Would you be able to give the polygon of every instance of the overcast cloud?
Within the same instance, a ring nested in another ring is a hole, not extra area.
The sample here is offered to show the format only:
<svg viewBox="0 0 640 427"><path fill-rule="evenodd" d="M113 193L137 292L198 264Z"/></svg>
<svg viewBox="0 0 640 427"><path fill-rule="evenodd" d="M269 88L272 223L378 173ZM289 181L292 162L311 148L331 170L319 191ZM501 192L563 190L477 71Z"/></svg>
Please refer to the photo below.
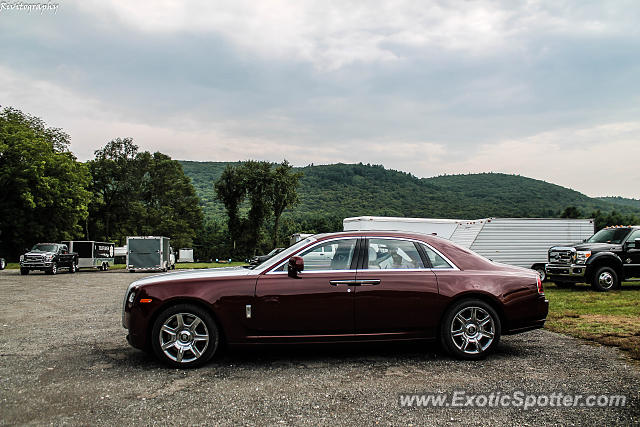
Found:
<svg viewBox="0 0 640 427"><path fill-rule="evenodd" d="M258 159L280 161L284 158L297 165L343 162L373 163L427 177L445 173L494 172L516 173L573 188L592 196L611 195L640 198L640 4L636 1L406 1L153 1L61 1L55 13L9 9L10 0L0 12L0 105L12 106L43 118L49 125L65 129L72 136L72 149L81 160L92 159L94 151L115 137L131 136L142 149L163 152L177 159L223 161Z"/></svg>

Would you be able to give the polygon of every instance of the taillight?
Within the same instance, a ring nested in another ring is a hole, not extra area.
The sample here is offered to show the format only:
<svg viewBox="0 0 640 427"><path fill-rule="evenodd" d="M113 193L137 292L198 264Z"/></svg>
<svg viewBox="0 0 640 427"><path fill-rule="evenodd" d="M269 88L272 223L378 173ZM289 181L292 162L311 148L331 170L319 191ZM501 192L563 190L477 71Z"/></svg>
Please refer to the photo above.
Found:
<svg viewBox="0 0 640 427"><path fill-rule="evenodd" d="M544 292L541 279L539 275L537 275L537 288L538 292L540 295L544 295Z"/></svg>

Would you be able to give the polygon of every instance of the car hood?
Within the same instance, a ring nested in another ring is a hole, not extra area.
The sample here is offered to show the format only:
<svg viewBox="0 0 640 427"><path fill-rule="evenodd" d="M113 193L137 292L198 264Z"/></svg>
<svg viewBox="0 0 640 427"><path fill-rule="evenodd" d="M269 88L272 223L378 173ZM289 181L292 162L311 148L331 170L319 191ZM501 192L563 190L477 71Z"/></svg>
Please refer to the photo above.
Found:
<svg viewBox="0 0 640 427"><path fill-rule="evenodd" d="M241 267L225 267L221 268L197 269L160 274L147 277L135 281L128 287L141 286L170 281L190 280L197 279L218 278L244 276L258 274L253 270Z"/></svg>
<svg viewBox="0 0 640 427"><path fill-rule="evenodd" d="M576 250L582 251L586 251L590 250L596 252L615 250L621 247L619 244L605 243L581 243L574 246Z"/></svg>
<svg viewBox="0 0 640 427"><path fill-rule="evenodd" d="M55 253L53 252L34 252L30 251L25 254L25 256L31 256L38 255L36 256L45 255L49 255L47 256L55 255Z"/></svg>

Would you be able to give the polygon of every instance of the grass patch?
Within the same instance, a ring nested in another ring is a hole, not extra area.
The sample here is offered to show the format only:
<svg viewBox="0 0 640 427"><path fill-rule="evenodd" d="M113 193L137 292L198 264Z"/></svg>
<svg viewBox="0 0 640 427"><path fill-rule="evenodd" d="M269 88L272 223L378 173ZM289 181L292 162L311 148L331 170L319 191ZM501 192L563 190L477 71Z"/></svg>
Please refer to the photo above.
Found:
<svg viewBox="0 0 640 427"><path fill-rule="evenodd" d="M634 358L640 360L640 285L636 283L625 283L620 290L606 293L593 291L589 286L579 285L569 289L561 289L552 284L545 285L545 293L550 302L550 309L545 328L554 331L597 342L602 344L616 346L626 351Z"/></svg>

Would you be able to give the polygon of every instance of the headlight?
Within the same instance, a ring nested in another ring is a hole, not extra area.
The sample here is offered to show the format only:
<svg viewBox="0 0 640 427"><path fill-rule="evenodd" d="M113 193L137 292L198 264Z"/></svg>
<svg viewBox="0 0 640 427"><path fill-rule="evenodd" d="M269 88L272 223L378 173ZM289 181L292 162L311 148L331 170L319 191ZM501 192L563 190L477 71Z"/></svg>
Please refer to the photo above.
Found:
<svg viewBox="0 0 640 427"><path fill-rule="evenodd" d="M44 257L46 261L51 261L53 259L54 255L45 255L45 257Z"/></svg>
<svg viewBox="0 0 640 427"><path fill-rule="evenodd" d="M591 251L577 251L576 256L576 263L579 264L585 264L587 260L591 255Z"/></svg>

